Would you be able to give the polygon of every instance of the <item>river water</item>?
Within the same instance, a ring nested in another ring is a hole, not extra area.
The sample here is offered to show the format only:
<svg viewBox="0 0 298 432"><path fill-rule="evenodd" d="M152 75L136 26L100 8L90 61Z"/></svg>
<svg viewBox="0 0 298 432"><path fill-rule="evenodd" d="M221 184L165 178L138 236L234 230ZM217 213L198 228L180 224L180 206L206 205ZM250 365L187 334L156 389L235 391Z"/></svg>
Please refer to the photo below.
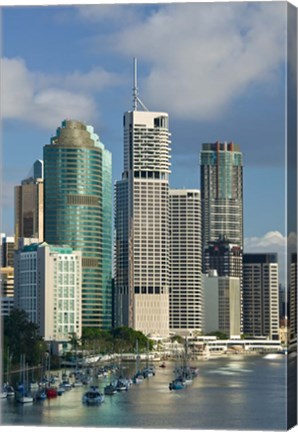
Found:
<svg viewBox="0 0 298 432"><path fill-rule="evenodd" d="M155 376L144 380L142 384L131 386L129 390L112 396L106 396L103 404L97 407L82 405L82 396L86 388L74 388L58 398L23 406L10 399L1 400L1 425L26 425L49 426L135 428L166 429L191 429L286 430L286 356L271 360L258 356L236 356L216 358L197 362L199 369L199 375L187 389L178 391L169 391L168 384L173 378L173 363L168 362L166 369L158 368ZM109 379L98 379L99 388L103 389Z"/></svg>

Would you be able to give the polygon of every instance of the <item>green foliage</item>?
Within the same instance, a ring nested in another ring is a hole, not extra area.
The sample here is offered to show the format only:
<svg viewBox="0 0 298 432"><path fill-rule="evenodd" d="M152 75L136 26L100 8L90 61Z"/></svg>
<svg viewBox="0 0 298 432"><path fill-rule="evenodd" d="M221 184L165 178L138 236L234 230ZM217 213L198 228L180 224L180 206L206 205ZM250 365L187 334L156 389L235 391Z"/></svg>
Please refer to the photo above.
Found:
<svg viewBox="0 0 298 432"><path fill-rule="evenodd" d="M171 337L171 342L175 342L176 341L181 344L184 344L184 340L182 336L178 335L175 335Z"/></svg>
<svg viewBox="0 0 298 432"><path fill-rule="evenodd" d="M26 361L30 366L39 364L43 354L47 348L43 340L38 333L38 326L30 321L25 311L16 309L13 309L9 316L4 317L3 326L3 330L4 342L3 346L5 354L3 358L4 362L4 370L7 366L8 359L14 365L19 363L21 354L25 354L26 358Z"/></svg>
<svg viewBox="0 0 298 432"><path fill-rule="evenodd" d="M69 341L71 345L73 350L76 350L77 349L79 344L79 340L76 334L77 333L73 333L69 335Z"/></svg>
<svg viewBox="0 0 298 432"><path fill-rule="evenodd" d="M52 354L51 357L51 370L55 370L60 369L60 359L59 355L56 355Z"/></svg>
<svg viewBox="0 0 298 432"><path fill-rule="evenodd" d="M26 362L30 366L35 366L41 363L44 356L49 347L38 334L38 326L30 321L25 311L16 309L13 309L8 317L4 317L3 328L3 367L5 371L8 366L19 365L21 354L25 354ZM148 346L151 351L153 347L153 342L146 337L142 332L134 330L128 327L119 327L108 331L95 328L83 328L82 337L80 341L75 333L70 335L69 342L73 350L68 354L73 356L73 351L80 347L80 349L94 350L102 353L123 352L135 352L136 346L136 341L138 341L139 352L145 352Z"/></svg>
<svg viewBox="0 0 298 432"><path fill-rule="evenodd" d="M153 346L153 342L146 337L142 332L133 330L132 328L126 327L118 327L108 331L94 328L83 328L82 342L83 346L87 349L100 347L100 352L135 352L136 343L137 339L140 352L147 350L147 343L149 343L149 350L151 350Z"/></svg>
<svg viewBox="0 0 298 432"><path fill-rule="evenodd" d="M117 327L119 328L111 329L111 333L117 346L121 346L121 342L126 347L128 351L133 352L136 347L136 341L138 341L138 347L140 352L147 350L147 345L149 342L149 350L152 349L153 344L142 332L134 330L128 327Z"/></svg>
<svg viewBox="0 0 298 432"><path fill-rule="evenodd" d="M219 339L224 340L228 339L228 337L225 333L218 331L213 331L215 332L211 332L206 335L209 336L215 336Z"/></svg>
<svg viewBox="0 0 298 432"><path fill-rule="evenodd" d="M113 351L113 339L111 333L108 331L95 328L82 328L82 336L81 340L83 348L89 350L93 350L97 352L107 353Z"/></svg>

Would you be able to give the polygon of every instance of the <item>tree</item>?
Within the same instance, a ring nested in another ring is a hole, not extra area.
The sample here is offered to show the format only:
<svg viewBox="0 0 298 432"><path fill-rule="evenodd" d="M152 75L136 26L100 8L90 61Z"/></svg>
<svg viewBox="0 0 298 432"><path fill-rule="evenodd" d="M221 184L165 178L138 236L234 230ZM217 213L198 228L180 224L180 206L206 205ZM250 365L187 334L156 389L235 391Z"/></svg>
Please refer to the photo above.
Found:
<svg viewBox="0 0 298 432"><path fill-rule="evenodd" d="M176 341L181 344L184 344L184 340L182 336L179 335L175 335L170 338L171 340L171 342L175 342Z"/></svg>
<svg viewBox="0 0 298 432"><path fill-rule="evenodd" d="M99 328L83 328L82 335L81 339L83 347L88 350L96 350L102 352L111 352L113 348L113 338L110 331L98 329Z"/></svg>
<svg viewBox="0 0 298 432"><path fill-rule="evenodd" d="M138 340L139 350L143 351L147 349L147 344L149 344L149 349L151 350L153 346L153 342L146 337L142 332L134 330L131 328L125 326L121 327L114 328L108 331L94 328L83 328L82 342L85 347L92 347L100 348L100 352L116 352L120 353L125 352L134 352L136 344L136 340Z"/></svg>
<svg viewBox="0 0 298 432"><path fill-rule="evenodd" d="M149 339L141 332L128 327L122 326L124 327L120 327L110 330L114 338L114 341L120 343L120 340L126 346L128 351L133 352L136 346L136 342L138 339L138 346L140 351L144 351L147 350L147 346L149 343L149 351L153 346L153 342Z"/></svg>
<svg viewBox="0 0 298 432"><path fill-rule="evenodd" d="M5 316L3 324L4 347L4 351L9 352L10 358L12 364L19 364L21 354L25 354L26 358L26 361L30 366L39 364L43 353L46 351L47 347L43 340L38 333L39 329L37 325L29 320L28 316L24 310L14 308L11 312L9 316Z"/></svg>
<svg viewBox="0 0 298 432"><path fill-rule="evenodd" d="M219 339L226 340L224 339L228 339L228 336L224 333L220 331L213 331L215 332L211 332L206 335L209 336L215 336Z"/></svg>
<svg viewBox="0 0 298 432"><path fill-rule="evenodd" d="M72 347L72 349L74 352L77 348L79 344L79 339L76 334L77 333L72 333L70 334L69 335L69 341Z"/></svg>

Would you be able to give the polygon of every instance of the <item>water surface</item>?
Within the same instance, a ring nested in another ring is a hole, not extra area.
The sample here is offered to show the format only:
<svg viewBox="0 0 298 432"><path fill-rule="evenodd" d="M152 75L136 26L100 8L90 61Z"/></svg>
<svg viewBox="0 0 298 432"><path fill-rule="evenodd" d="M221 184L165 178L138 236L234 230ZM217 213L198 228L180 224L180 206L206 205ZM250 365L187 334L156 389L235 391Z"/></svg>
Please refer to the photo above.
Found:
<svg viewBox="0 0 298 432"><path fill-rule="evenodd" d="M111 397L106 396L104 404L97 407L82 405L82 396L86 388L75 388L58 398L23 406L16 403L12 400L1 400L2 418L1 425L21 425L91 427L113 427L163 429L189 429L286 430L286 357L282 356L278 359L270 360L257 356L236 356L198 361L199 375L187 389L178 391L169 391L168 384L173 378L173 363L168 363L167 369L158 368L155 376L145 380L142 384L132 386L128 392L119 393ZM102 390L107 383L107 379L98 380L98 385Z"/></svg>

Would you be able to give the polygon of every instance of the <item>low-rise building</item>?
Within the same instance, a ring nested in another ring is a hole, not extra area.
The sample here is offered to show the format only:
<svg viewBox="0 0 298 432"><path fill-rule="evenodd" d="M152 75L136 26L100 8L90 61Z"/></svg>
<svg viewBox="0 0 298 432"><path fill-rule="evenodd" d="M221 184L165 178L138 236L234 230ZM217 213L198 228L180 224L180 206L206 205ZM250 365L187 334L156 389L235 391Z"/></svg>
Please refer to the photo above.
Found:
<svg viewBox="0 0 298 432"><path fill-rule="evenodd" d="M205 308L204 321L204 332L207 334L213 332L219 331L225 334L229 337L240 337L241 331L241 303L240 278L234 277L222 276L218 277L216 270L211 270L208 275L204 275L204 304Z"/></svg>

